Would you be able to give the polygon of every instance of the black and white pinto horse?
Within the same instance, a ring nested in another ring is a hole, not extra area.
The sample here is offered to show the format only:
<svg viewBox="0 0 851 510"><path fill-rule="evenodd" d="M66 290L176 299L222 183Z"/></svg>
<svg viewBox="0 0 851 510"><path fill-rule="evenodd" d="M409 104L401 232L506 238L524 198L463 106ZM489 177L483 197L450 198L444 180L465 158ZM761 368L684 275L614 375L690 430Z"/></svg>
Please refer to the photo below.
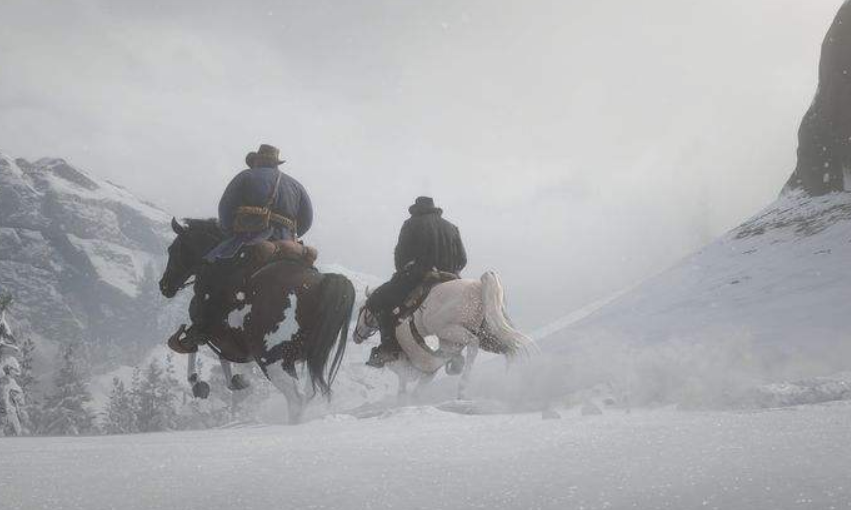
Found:
<svg viewBox="0 0 851 510"><path fill-rule="evenodd" d="M206 337L207 345L219 358L230 388L234 390L246 389L243 380L232 373L230 364L256 362L273 385L287 397L290 423L298 423L308 401L318 390L327 395L344 355L355 299L355 291L351 282L343 275L322 273L299 260L277 260L247 274L221 266L225 262L208 263L202 258L225 237L215 220L188 220L186 225L173 220L172 227L177 236L169 250L169 260L159 286L164 297L172 298L182 289L190 285L189 279L194 276L195 300L218 296L210 306L217 306L220 317L228 318L210 326ZM293 300L296 300L295 317L298 329L292 340L298 339L297 361L305 366L310 387L302 389L292 370L285 370L281 363L287 348L295 349L293 341L273 344L272 340L282 324ZM206 399L210 386L200 380L196 370L196 354L192 352L189 356L188 377L195 395ZM234 315L242 311L238 324L231 324Z"/></svg>
<svg viewBox="0 0 851 510"><path fill-rule="evenodd" d="M405 399L409 380L418 380L417 391L433 380L439 370L446 367L447 373L458 373L457 367L463 366L458 388L458 399L466 399L473 365L480 349L503 355L510 360L537 350L535 343L511 324L505 309L504 288L496 272L488 271L479 280L467 279L454 280L435 286L420 307L396 328L396 337L403 351L399 359L387 365L399 378L399 399ZM378 320L365 306L360 310L354 336L355 343L360 344L378 331ZM436 349L427 344L427 337L436 337L439 345ZM466 348L466 356L462 359L462 353Z"/></svg>

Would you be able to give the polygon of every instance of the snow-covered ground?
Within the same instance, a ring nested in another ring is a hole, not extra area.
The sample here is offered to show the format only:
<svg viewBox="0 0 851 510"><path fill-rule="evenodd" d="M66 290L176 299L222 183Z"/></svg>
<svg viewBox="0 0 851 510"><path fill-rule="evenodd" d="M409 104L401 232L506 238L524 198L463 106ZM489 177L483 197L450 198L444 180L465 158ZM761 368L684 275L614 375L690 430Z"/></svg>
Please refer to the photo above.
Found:
<svg viewBox="0 0 851 510"><path fill-rule="evenodd" d="M443 412L431 407L405 407L368 420L336 415L295 427L266 426L199 432L84 438L29 438L0 440L0 508L6 510L197 509L201 510L332 509L615 509L640 508L755 510L802 509L851 509L851 403L840 403L760 412L679 412L666 409L651 411L607 411L603 416L582 416L576 411L563 412L563 419L543 420L541 414L473 416Z"/></svg>

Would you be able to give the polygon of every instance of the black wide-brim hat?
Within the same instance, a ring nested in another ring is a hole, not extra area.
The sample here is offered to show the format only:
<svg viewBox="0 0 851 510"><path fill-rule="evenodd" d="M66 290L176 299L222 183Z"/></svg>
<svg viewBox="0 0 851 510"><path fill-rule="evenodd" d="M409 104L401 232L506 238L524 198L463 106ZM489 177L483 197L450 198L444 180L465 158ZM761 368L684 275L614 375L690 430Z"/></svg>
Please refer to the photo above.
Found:
<svg viewBox="0 0 851 510"><path fill-rule="evenodd" d="M409 214L421 213L431 211L435 211L439 210L435 205L433 198L425 196L421 196L416 199L414 204L409 207Z"/></svg>
<svg viewBox="0 0 851 510"><path fill-rule="evenodd" d="M286 162L286 161L280 158L280 150L272 145L266 144L261 144L257 151L249 153L246 157L246 163L250 167L275 167Z"/></svg>

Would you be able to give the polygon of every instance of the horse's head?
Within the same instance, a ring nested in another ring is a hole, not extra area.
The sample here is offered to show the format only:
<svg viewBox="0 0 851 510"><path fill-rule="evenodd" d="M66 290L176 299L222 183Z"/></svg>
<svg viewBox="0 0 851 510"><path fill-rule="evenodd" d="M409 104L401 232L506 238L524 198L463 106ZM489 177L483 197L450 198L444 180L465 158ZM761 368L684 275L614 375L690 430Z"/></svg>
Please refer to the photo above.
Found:
<svg viewBox="0 0 851 510"><path fill-rule="evenodd" d="M379 327L377 317L364 304L359 311L357 323L353 336L354 341L357 345L362 343L378 331ZM366 293L367 298L369 297L370 293L367 288Z"/></svg>
<svg viewBox="0 0 851 510"><path fill-rule="evenodd" d="M203 262L204 255L218 243L221 238L220 232L213 232L213 226L211 221L203 220L190 220L186 227L175 219L172 219L171 226L177 236L168 249L169 256L167 266L159 283L161 293L168 298L174 297L185 285L191 276L195 275Z"/></svg>

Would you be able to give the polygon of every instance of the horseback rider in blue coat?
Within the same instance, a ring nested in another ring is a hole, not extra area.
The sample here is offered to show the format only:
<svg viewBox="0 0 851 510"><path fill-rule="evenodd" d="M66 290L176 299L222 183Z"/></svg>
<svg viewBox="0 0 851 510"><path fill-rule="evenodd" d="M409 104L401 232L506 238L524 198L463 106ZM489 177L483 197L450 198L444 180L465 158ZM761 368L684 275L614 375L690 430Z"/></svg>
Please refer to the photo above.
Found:
<svg viewBox="0 0 851 510"><path fill-rule="evenodd" d="M208 262L232 258L246 246L251 246L266 240L294 241L306 234L312 226L313 218L312 202L306 190L297 180L277 169L284 161L279 159L279 149L264 143L256 153L250 153L246 158L249 168L239 173L226 188L220 201L218 211L220 226L229 237L205 256ZM265 207L271 214L268 221L259 228L246 228L245 223L252 223ZM255 218L250 217L253 211Z"/></svg>
<svg viewBox="0 0 851 510"><path fill-rule="evenodd" d="M224 320L223 311L227 309L236 285L244 276L275 257L286 257L300 260L311 267L317 258L316 250L301 243L298 239L310 230L313 222L313 210L311 200L305 188L296 179L278 170L285 161L280 159L280 150L264 143L256 152L249 153L246 157L248 167L233 178L225 190L219 204L219 225L226 237L204 257L209 266L206 270L215 273L215 286L195 296L190 305L190 314L193 324L182 337L182 328L168 344L176 351L182 353L194 352L198 345L205 343L210 327Z"/></svg>

